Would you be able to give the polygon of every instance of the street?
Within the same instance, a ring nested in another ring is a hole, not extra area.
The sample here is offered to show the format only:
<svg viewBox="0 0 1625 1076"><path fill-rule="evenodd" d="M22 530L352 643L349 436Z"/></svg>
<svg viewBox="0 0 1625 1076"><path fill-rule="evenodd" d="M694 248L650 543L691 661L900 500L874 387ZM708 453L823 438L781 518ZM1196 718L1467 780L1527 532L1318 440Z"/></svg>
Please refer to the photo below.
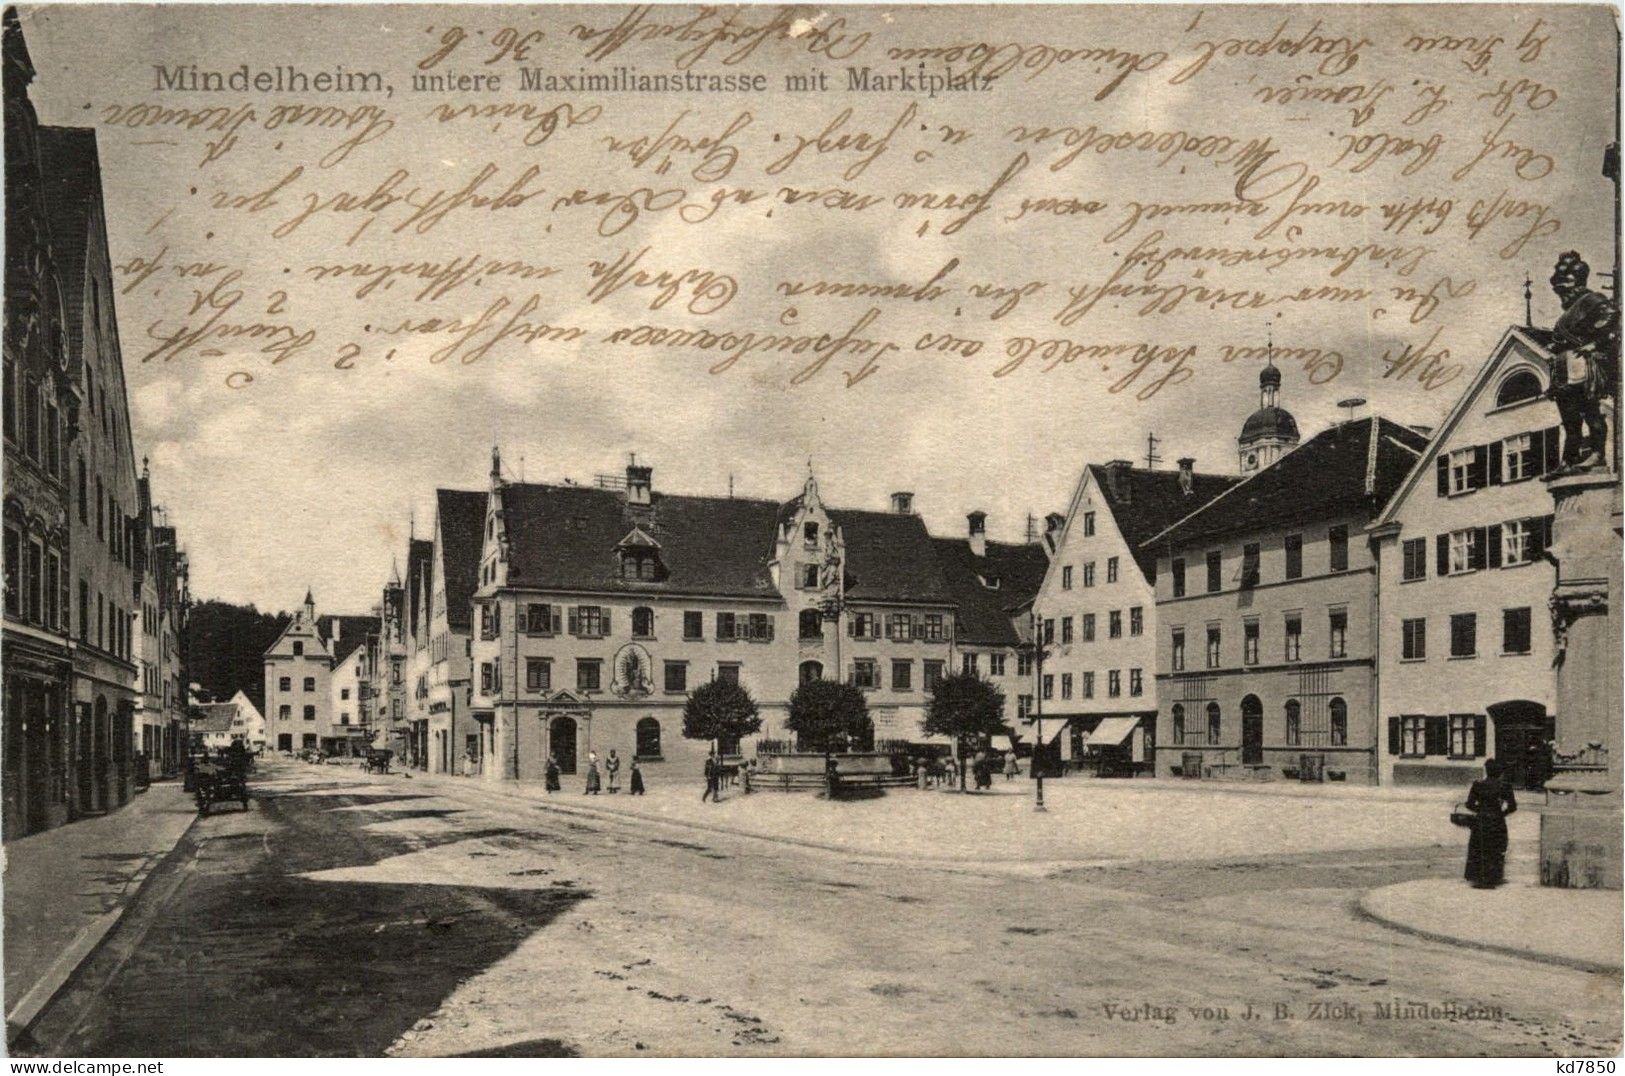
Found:
<svg viewBox="0 0 1625 1076"><path fill-rule="evenodd" d="M1619 1049L1620 979L1423 940L1360 919L1353 906L1361 890L1395 881L1460 874L1459 849L1417 847L1048 869L862 862L814 848L540 806L473 782L366 776L348 767L268 762L255 777L250 811L223 806L198 822L113 934L35 1025L27 1053L67 1055L585 1055L1055 1054L1598 1055ZM1450 1007L1411 1016L1411 1005Z"/></svg>

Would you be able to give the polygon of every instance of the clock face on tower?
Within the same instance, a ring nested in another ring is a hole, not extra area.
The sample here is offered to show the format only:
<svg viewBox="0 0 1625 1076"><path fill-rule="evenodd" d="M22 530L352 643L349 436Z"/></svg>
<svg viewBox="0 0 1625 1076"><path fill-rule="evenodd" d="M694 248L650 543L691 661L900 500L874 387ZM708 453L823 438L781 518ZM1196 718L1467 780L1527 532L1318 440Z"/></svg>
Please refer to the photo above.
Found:
<svg viewBox="0 0 1625 1076"><path fill-rule="evenodd" d="M615 655L612 665L611 691L621 698L639 698L647 696L653 692L652 661L647 649L635 643L624 645Z"/></svg>

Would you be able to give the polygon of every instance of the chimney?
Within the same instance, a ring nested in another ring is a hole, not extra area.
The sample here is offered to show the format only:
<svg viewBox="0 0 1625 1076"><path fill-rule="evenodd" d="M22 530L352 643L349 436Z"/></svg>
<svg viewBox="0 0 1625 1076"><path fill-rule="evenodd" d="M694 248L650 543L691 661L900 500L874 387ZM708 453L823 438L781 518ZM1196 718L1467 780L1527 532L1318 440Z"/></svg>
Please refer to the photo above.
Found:
<svg viewBox="0 0 1625 1076"><path fill-rule="evenodd" d="M1185 457L1177 460L1179 469L1178 476L1179 486L1182 493L1189 496L1193 491L1195 458Z"/></svg>
<svg viewBox="0 0 1625 1076"><path fill-rule="evenodd" d="M967 515L969 545L974 556L978 558L986 557L986 513L977 509Z"/></svg>
<svg viewBox="0 0 1625 1076"><path fill-rule="evenodd" d="M1107 462L1104 466L1109 493L1114 500L1128 501L1129 497L1127 484L1123 481L1123 477L1133 465L1127 460L1118 459Z"/></svg>
<svg viewBox="0 0 1625 1076"><path fill-rule="evenodd" d="M895 514L908 515L913 513L912 502L913 492L899 491L891 494L891 502L892 510Z"/></svg>
<svg viewBox="0 0 1625 1076"><path fill-rule="evenodd" d="M628 505L647 506L651 504L652 484L652 467L630 464L626 467L626 489Z"/></svg>

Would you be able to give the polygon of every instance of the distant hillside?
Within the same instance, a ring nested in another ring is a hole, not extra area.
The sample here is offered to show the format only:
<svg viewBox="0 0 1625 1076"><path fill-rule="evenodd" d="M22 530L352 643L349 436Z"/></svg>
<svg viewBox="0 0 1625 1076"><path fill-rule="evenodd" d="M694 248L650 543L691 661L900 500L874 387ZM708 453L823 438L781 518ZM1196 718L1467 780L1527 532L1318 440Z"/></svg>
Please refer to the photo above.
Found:
<svg viewBox="0 0 1625 1076"><path fill-rule="evenodd" d="M216 600L195 603L190 612L187 633L190 679L200 685L203 693L215 699L228 699L241 689L263 713L264 706L263 655L291 620L290 614L261 612L253 605L243 606Z"/></svg>

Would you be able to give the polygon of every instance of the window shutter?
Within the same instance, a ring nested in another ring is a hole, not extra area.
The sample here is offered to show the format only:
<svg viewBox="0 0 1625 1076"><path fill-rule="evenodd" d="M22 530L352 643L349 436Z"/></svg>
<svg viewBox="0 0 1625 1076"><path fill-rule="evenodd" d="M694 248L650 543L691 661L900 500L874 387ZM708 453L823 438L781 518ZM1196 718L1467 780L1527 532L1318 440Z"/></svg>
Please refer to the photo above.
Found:
<svg viewBox="0 0 1625 1076"><path fill-rule="evenodd" d="M765 637L767 641L773 641L775 634L775 619L770 613L766 619L766 633Z"/></svg>
<svg viewBox="0 0 1625 1076"><path fill-rule="evenodd" d="M553 609L551 615L551 629L554 633L558 633L561 629L561 615L559 609Z"/></svg>
<svg viewBox="0 0 1625 1076"><path fill-rule="evenodd" d="M855 637L855 633L856 629L855 624L856 618L853 616L848 616L846 623L846 634L850 637Z"/></svg>
<svg viewBox="0 0 1625 1076"><path fill-rule="evenodd" d="M1449 732L1448 717L1439 715L1430 715L1425 718L1425 755L1447 755L1449 748Z"/></svg>
<svg viewBox="0 0 1625 1076"><path fill-rule="evenodd" d="M1469 535L1469 567L1476 570L1484 569L1487 565L1486 548L1486 528L1471 528Z"/></svg>
<svg viewBox="0 0 1625 1076"><path fill-rule="evenodd" d="M1486 753L1486 714L1474 714L1473 719L1474 743L1474 757L1483 757Z"/></svg>
<svg viewBox="0 0 1625 1076"><path fill-rule="evenodd" d="M1545 429L1543 439L1543 462L1542 473L1550 472L1559 466L1560 431L1556 426Z"/></svg>
<svg viewBox="0 0 1625 1076"><path fill-rule="evenodd" d="M1448 534L1439 534L1436 540L1437 555L1436 560L1437 575L1443 577L1449 574L1450 560L1450 543Z"/></svg>
<svg viewBox="0 0 1625 1076"><path fill-rule="evenodd" d="M1493 485L1503 484L1503 445L1501 441L1495 441L1488 446L1488 484Z"/></svg>
<svg viewBox="0 0 1625 1076"><path fill-rule="evenodd" d="M1485 529L1485 539L1487 562L1487 566L1491 568L1499 568L1502 564L1502 528L1500 524L1491 525Z"/></svg>
<svg viewBox="0 0 1625 1076"><path fill-rule="evenodd" d="M569 633L572 635L580 635L580 629L579 607L571 607L568 615Z"/></svg>
<svg viewBox="0 0 1625 1076"><path fill-rule="evenodd" d="M1538 534L1539 538L1539 548L1542 554L1550 547L1552 541L1554 517L1553 515L1546 515L1539 518Z"/></svg>
<svg viewBox="0 0 1625 1076"><path fill-rule="evenodd" d="M1397 716L1388 717L1387 743L1387 750L1390 755L1399 755L1401 747L1401 719Z"/></svg>
<svg viewBox="0 0 1625 1076"><path fill-rule="evenodd" d="M1487 446L1481 445L1473 447L1472 459L1468 472L1468 485L1470 489L1484 488L1487 484L1487 467L1488 451Z"/></svg>
<svg viewBox="0 0 1625 1076"><path fill-rule="evenodd" d="M727 638L725 631L725 623L724 614L720 612L715 615L715 635L718 640Z"/></svg>
<svg viewBox="0 0 1625 1076"><path fill-rule="evenodd" d="M1441 453L1437 458L1436 464L1437 482L1437 495L1441 497L1449 496L1449 462L1447 454Z"/></svg>
<svg viewBox="0 0 1625 1076"><path fill-rule="evenodd" d="M610 610L607 608L601 608L601 632L606 637L612 634Z"/></svg>

